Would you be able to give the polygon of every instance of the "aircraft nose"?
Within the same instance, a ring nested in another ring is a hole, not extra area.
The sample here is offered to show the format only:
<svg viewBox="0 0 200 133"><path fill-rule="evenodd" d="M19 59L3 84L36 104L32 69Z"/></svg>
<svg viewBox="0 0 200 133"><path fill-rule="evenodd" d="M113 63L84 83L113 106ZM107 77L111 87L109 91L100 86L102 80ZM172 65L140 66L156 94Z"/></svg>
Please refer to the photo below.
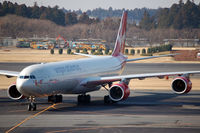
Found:
<svg viewBox="0 0 200 133"><path fill-rule="evenodd" d="M17 84L17 88L20 93L26 96L28 96L32 94L33 93L33 89L30 81L28 80L18 80L16 86Z"/></svg>

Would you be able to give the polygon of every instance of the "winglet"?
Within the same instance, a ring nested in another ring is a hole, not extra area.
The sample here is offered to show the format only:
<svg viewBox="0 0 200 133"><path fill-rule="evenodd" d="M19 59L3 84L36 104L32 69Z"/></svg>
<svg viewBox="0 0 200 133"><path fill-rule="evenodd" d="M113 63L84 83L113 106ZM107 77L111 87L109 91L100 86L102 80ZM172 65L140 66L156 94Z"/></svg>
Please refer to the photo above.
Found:
<svg viewBox="0 0 200 133"><path fill-rule="evenodd" d="M125 37L126 30L127 18L127 13L128 12L124 11L121 19L120 26L118 32L117 39L116 39L114 51L113 50L112 56L119 56L121 52L122 54L124 53L125 43L126 38Z"/></svg>

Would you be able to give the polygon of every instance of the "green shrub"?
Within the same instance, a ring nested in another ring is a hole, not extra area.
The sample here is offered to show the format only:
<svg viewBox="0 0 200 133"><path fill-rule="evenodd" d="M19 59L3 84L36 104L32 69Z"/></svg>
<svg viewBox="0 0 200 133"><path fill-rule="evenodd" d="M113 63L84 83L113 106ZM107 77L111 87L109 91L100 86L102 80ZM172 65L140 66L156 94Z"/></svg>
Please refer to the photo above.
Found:
<svg viewBox="0 0 200 133"><path fill-rule="evenodd" d="M77 48L76 51L76 53L80 53L80 49Z"/></svg>
<svg viewBox="0 0 200 133"><path fill-rule="evenodd" d="M51 49L50 52L52 54L54 54L54 49Z"/></svg>
<svg viewBox="0 0 200 133"><path fill-rule="evenodd" d="M167 50L169 51L173 51L172 50L173 45L169 44L167 46Z"/></svg>
<svg viewBox="0 0 200 133"><path fill-rule="evenodd" d="M71 54L71 49L69 47L67 50L67 54Z"/></svg>
<svg viewBox="0 0 200 133"><path fill-rule="evenodd" d="M102 49L98 49L97 52L98 55L103 55Z"/></svg>
<svg viewBox="0 0 200 133"><path fill-rule="evenodd" d="M59 50L59 54L62 54L63 53L63 49L61 47Z"/></svg>
<svg viewBox="0 0 200 133"><path fill-rule="evenodd" d="M149 53L147 54L152 53L152 48L148 48L147 53Z"/></svg>
<svg viewBox="0 0 200 133"><path fill-rule="evenodd" d="M170 44L166 45L164 45L153 47L151 49L151 53L163 52L166 51L171 51L173 46ZM149 49L148 48L148 50L149 50ZM149 51L148 52L149 54Z"/></svg>
<svg viewBox="0 0 200 133"><path fill-rule="evenodd" d="M88 49L84 48L82 53L87 54L88 54L87 50Z"/></svg>
<svg viewBox="0 0 200 133"><path fill-rule="evenodd" d="M107 47L105 50L105 54L108 55L109 53L109 49Z"/></svg>
<svg viewBox="0 0 200 133"><path fill-rule="evenodd" d="M102 52L102 49L97 49L98 52Z"/></svg>
<svg viewBox="0 0 200 133"><path fill-rule="evenodd" d="M146 49L142 49L142 54L146 54Z"/></svg>
<svg viewBox="0 0 200 133"><path fill-rule="evenodd" d="M133 49L131 49L130 54L133 55L135 54L135 50Z"/></svg>
<svg viewBox="0 0 200 133"><path fill-rule="evenodd" d="M156 48L154 47L151 48L152 53L156 53Z"/></svg>
<svg viewBox="0 0 200 133"><path fill-rule="evenodd" d="M125 49L125 54L128 55L129 54L129 50L127 49Z"/></svg>
<svg viewBox="0 0 200 133"><path fill-rule="evenodd" d="M92 49L91 52L91 54L94 54L95 53L95 49Z"/></svg>

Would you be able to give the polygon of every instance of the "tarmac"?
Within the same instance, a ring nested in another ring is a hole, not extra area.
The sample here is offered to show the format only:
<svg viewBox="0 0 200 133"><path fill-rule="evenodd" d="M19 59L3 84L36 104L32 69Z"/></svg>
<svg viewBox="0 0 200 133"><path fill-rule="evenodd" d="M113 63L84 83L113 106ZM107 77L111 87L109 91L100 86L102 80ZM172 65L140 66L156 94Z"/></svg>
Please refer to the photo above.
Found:
<svg viewBox="0 0 200 133"><path fill-rule="evenodd" d="M19 101L15 101L8 98L6 90L0 90L0 132L22 133L26 132L33 133L37 132L46 133L64 133L68 132L73 133L102 133L106 132L121 133L134 133L132 132L141 133L161 133L159 132L166 133L180 133L200 133L200 91L196 90L190 92L190 93L182 95L177 95L168 90L145 90L147 89L141 90L137 89L132 90L128 99L111 105L105 105L103 101L103 96L108 94L106 90L102 90L90 93L91 97L91 103L86 105L77 105L77 95L63 95L63 103L53 104L48 103L46 98L37 98L37 111L27 111L27 100L25 99ZM129 63L126 68L124 74L142 73L151 72L184 71L188 71L199 70L200 64L161 64L157 63L155 64ZM0 70L13 70L18 71L22 69L26 66L33 63L0 63ZM194 77L199 79L199 74Z"/></svg>

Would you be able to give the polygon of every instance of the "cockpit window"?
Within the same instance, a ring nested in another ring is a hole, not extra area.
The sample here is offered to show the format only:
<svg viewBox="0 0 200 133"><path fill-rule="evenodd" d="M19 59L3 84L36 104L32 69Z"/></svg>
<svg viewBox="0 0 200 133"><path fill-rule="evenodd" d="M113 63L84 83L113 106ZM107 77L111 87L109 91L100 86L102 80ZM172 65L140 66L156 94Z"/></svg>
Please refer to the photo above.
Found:
<svg viewBox="0 0 200 133"><path fill-rule="evenodd" d="M24 76L24 79L29 79L30 76Z"/></svg>
<svg viewBox="0 0 200 133"><path fill-rule="evenodd" d="M31 80L32 79L36 79L34 75L30 75Z"/></svg>
<svg viewBox="0 0 200 133"><path fill-rule="evenodd" d="M26 75L28 76L21 76L18 78L23 79L36 79L34 75L29 75L31 76Z"/></svg>

